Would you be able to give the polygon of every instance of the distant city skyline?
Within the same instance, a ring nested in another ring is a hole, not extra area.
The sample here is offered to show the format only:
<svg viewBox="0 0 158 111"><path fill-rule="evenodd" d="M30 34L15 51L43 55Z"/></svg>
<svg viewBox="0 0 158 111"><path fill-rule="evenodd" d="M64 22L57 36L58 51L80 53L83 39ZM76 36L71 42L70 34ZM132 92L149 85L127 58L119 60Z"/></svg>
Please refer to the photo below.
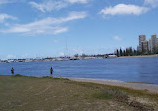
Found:
<svg viewBox="0 0 158 111"><path fill-rule="evenodd" d="M152 34L157 33L158 35L158 14L158 0L117 0L109 0L111 1L103 0L41 0L0 0L0 59L23 58L50 57L55 57L67 55L70 56L83 53L88 54L98 54L113 53L115 49L122 47L121 48L123 49L130 46L136 49L139 43L138 40L138 35L145 34L146 36L146 40L150 38Z"/></svg>
<svg viewBox="0 0 158 111"><path fill-rule="evenodd" d="M141 35L139 35L139 42L138 49L137 49L140 53L145 54L157 54L158 52L158 40L156 32L155 34L151 35L151 36L148 41L146 38L146 35L145 34Z"/></svg>

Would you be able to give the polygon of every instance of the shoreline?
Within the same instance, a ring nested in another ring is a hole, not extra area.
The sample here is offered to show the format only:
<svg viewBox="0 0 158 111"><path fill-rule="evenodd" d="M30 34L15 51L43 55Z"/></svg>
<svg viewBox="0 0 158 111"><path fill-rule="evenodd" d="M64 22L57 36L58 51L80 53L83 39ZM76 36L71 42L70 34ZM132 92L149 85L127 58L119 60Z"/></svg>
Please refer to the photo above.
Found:
<svg viewBox="0 0 158 111"><path fill-rule="evenodd" d="M158 54L154 54L156 55L144 55L140 56L142 55L136 56L123 56L117 58L129 58L142 57L158 57Z"/></svg>
<svg viewBox="0 0 158 111"><path fill-rule="evenodd" d="M81 60L96 59L103 59L118 58L129 58L144 57L158 57L158 54L154 54L156 55L146 55L132 56L127 56L113 57L107 57L109 58L101 57L88 57L80 58L82 57L78 58L72 58L74 57L70 58L59 58L61 57L46 59L19 59L21 60L16 59L6 60L1 60L0 58L0 63L7 63L22 62L40 62L55 61L66 61Z"/></svg>
<svg viewBox="0 0 158 111"><path fill-rule="evenodd" d="M115 86L126 88L128 88L136 90L140 90L144 91L142 90L149 92L149 93L153 93L158 94L158 85L157 83L153 83L137 82L122 81L116 80L101 79L85 78L79 78L63 77L60 79L64 78L62 79L68 79L72 81L82 82L86 82L100 84L106 85ZM35 77L39 78L48 77L50 76L29 76L17 75L17 77ZM0 75L1 76L11 76L9 75Z"/></svg>
<svg viewBox="0 0 158 111"><path fill-rule="evenodd" d="M126 88L130 88L136 90L142 90L147 91L151 93L158 93L158 84L145 83L133 82L123 81L115 80L111 80L97 79L83 78L67 78L73 81L84 82L88 82L107 85L113 86L117 86Z"/></svg>

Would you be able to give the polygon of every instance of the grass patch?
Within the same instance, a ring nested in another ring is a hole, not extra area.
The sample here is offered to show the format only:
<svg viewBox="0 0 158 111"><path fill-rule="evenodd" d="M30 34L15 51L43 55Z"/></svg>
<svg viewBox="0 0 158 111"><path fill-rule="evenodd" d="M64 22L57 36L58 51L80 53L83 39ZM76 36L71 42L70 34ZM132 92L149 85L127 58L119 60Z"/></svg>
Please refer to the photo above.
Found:
<svg viewBox="0 0 158 111"><path fill-rule="evenodd" d="M16 74L16 75L13 76L15 77L24 77L24 76L20 74Z"/></svg>
<svg viewBox="0 0 158 111"><path fill-rule="evenodd" d="M30 77L18 75L14 76L0 76L0 110L18 111L25 110L60 110L68 111L73 110L77 111L86 110L93 110L98 111L103 110L107 111L126 110L134 110L151 111L156 107L151 107L143 104L137 101L131 100L130 101L130 96L135 96L139 97L141 95L142 97L146 97L150 98L150 94L146 92L134 90L126 88L103 85L94 83L78 82L72 81L68 79L62 78L53 78L48 76L46 77ZM154 96L151 97L158 96L156 93Z"/></svg>
<svg viewBox="0 0 158 111"><path fill-rule="evenodd" d="M149 93L146 91L139 90L135 90L128 88L127 88L116 86L107 85L94 83L88 82L89 83L85 82L80 82L70 81L66 81L67 84L73 84L81 86L86 88L95 90L95 93L94 93L90 95L86 95L89 96L91 98L105 100L114 100L128 105L135 108L136 109L142 111L152 111L154 110L153 106L149 105L146 105L137 101L133 100L130 100L130 96L146 98L150 98L148 99L152 100L157 103L158 101L158 94Z"/></svg>
<svg viewBox="0 0 158 111"><path fill-rule="evenodd" d="M42 76L42 78L50 78L48 79L52 78L51 79L54 77L46 76Z"/></svg>
<svg viewBox="0 0 158 111"><path fill-rule="evenodd" d="M152 93L150 93L146 90L135 90L128 88L117 86L113 86L107 85L105 86L113 89L120 90L125 92L129 95L136 97L139 97L148 98L157 102L158 102L158 94Z"/></svg>
<svg viewBox="0 0 158 111"><path fill-rule="evenodd" d="M98 92L93 94L92 96L99 99L116 99L122 101L127 101L129 97L127 96L126 92L121 91L113 89L103 89Z"/></svg>
<svg viewBox="0 0 158 111"><path fill-rule="evenodd" d="M142 104L142 103L136 101L133 101L126 103L130 105L129 106L135 107L137 110L142 111L154 111L154 108L151 106Z"/></svg>
<svg viewBox="0 0 158 111"><path fill-rule="evenodd" d="M112 89L104 89L99 92L95 93L92 95L94 98L101 99L113 99L119 102L121 102L135 108L136 109L142 111L154 111L154 108L151 106L142 104L142 103L135 101L132 100L132 102L126 92Z"/></svg>

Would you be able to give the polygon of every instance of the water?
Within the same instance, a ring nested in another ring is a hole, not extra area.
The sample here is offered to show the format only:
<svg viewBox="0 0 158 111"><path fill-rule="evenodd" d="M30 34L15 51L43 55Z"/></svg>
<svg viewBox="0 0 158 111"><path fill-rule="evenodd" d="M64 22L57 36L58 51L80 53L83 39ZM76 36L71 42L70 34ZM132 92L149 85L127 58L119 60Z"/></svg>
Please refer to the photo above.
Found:
<svg viewBox="0 0 158 111"><path fill-rule="evenodd" d="M158 57L136 57L134 58L123 58L103 59L91 59L87 60L67 61L59 61L39 62L33 62L13 63L0 63L0 75L11 75L11 74L10 70L13 66L15 70L15 74L20 74L30 76L49 76L50 74L50 67L53 66L54 70L54 76L57 77L61 76L64 77L85 78L101 79L116 80L138 82L158 83Z"/></svg>

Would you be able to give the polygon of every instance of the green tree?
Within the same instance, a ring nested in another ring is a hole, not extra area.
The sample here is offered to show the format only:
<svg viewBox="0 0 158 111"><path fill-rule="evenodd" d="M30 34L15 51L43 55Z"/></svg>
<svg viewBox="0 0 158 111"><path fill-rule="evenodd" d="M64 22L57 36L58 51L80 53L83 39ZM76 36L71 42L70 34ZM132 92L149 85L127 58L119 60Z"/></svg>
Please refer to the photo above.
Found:
<svg viewBox="0 0 158 111"><path fill-rule="evenodd" d="M79 57L79 54L75 54L74 57Z"/></svg>
<svg viewBox="0 0 158 111"><path fill-rule="evenodd" d="M86 57L87 55L83 53L81 56L82 57Z"/></svg>
<svg viewBox="0 0 158 111"><path fill-rule="evenodd" d="M129 56L129 50L130 49L126 48L126 56Z"/></svg>
<svg viewBox="0 0 158 111"><path fill-rule="evenodd" d="M123 53L121 47L120 50L120 56L123 56Z"/></svg>
<svg viewBox="0 0 158 111"><path fill-rule="evenodd" d="M129 55L132 56L133 54L133 52L132 47L129 47Z"/></svg>
<svg viewBox="0 0 158 111"><path fill-rule="evenodd" d="M126 56L126 50L123 51L123 56Z"/></svg>
<svg viewBox="0 0 158 111"><path fill-rule="evenodd" d="M116 52L117 57L121 56L120 55L118 48Z"/></svg>
<svg viewBox="0 0 158 111"><path fill-rule="evenodd" d="M134 48L133 55L135 55L136 57L137 53L137 52Z"/></svg>

